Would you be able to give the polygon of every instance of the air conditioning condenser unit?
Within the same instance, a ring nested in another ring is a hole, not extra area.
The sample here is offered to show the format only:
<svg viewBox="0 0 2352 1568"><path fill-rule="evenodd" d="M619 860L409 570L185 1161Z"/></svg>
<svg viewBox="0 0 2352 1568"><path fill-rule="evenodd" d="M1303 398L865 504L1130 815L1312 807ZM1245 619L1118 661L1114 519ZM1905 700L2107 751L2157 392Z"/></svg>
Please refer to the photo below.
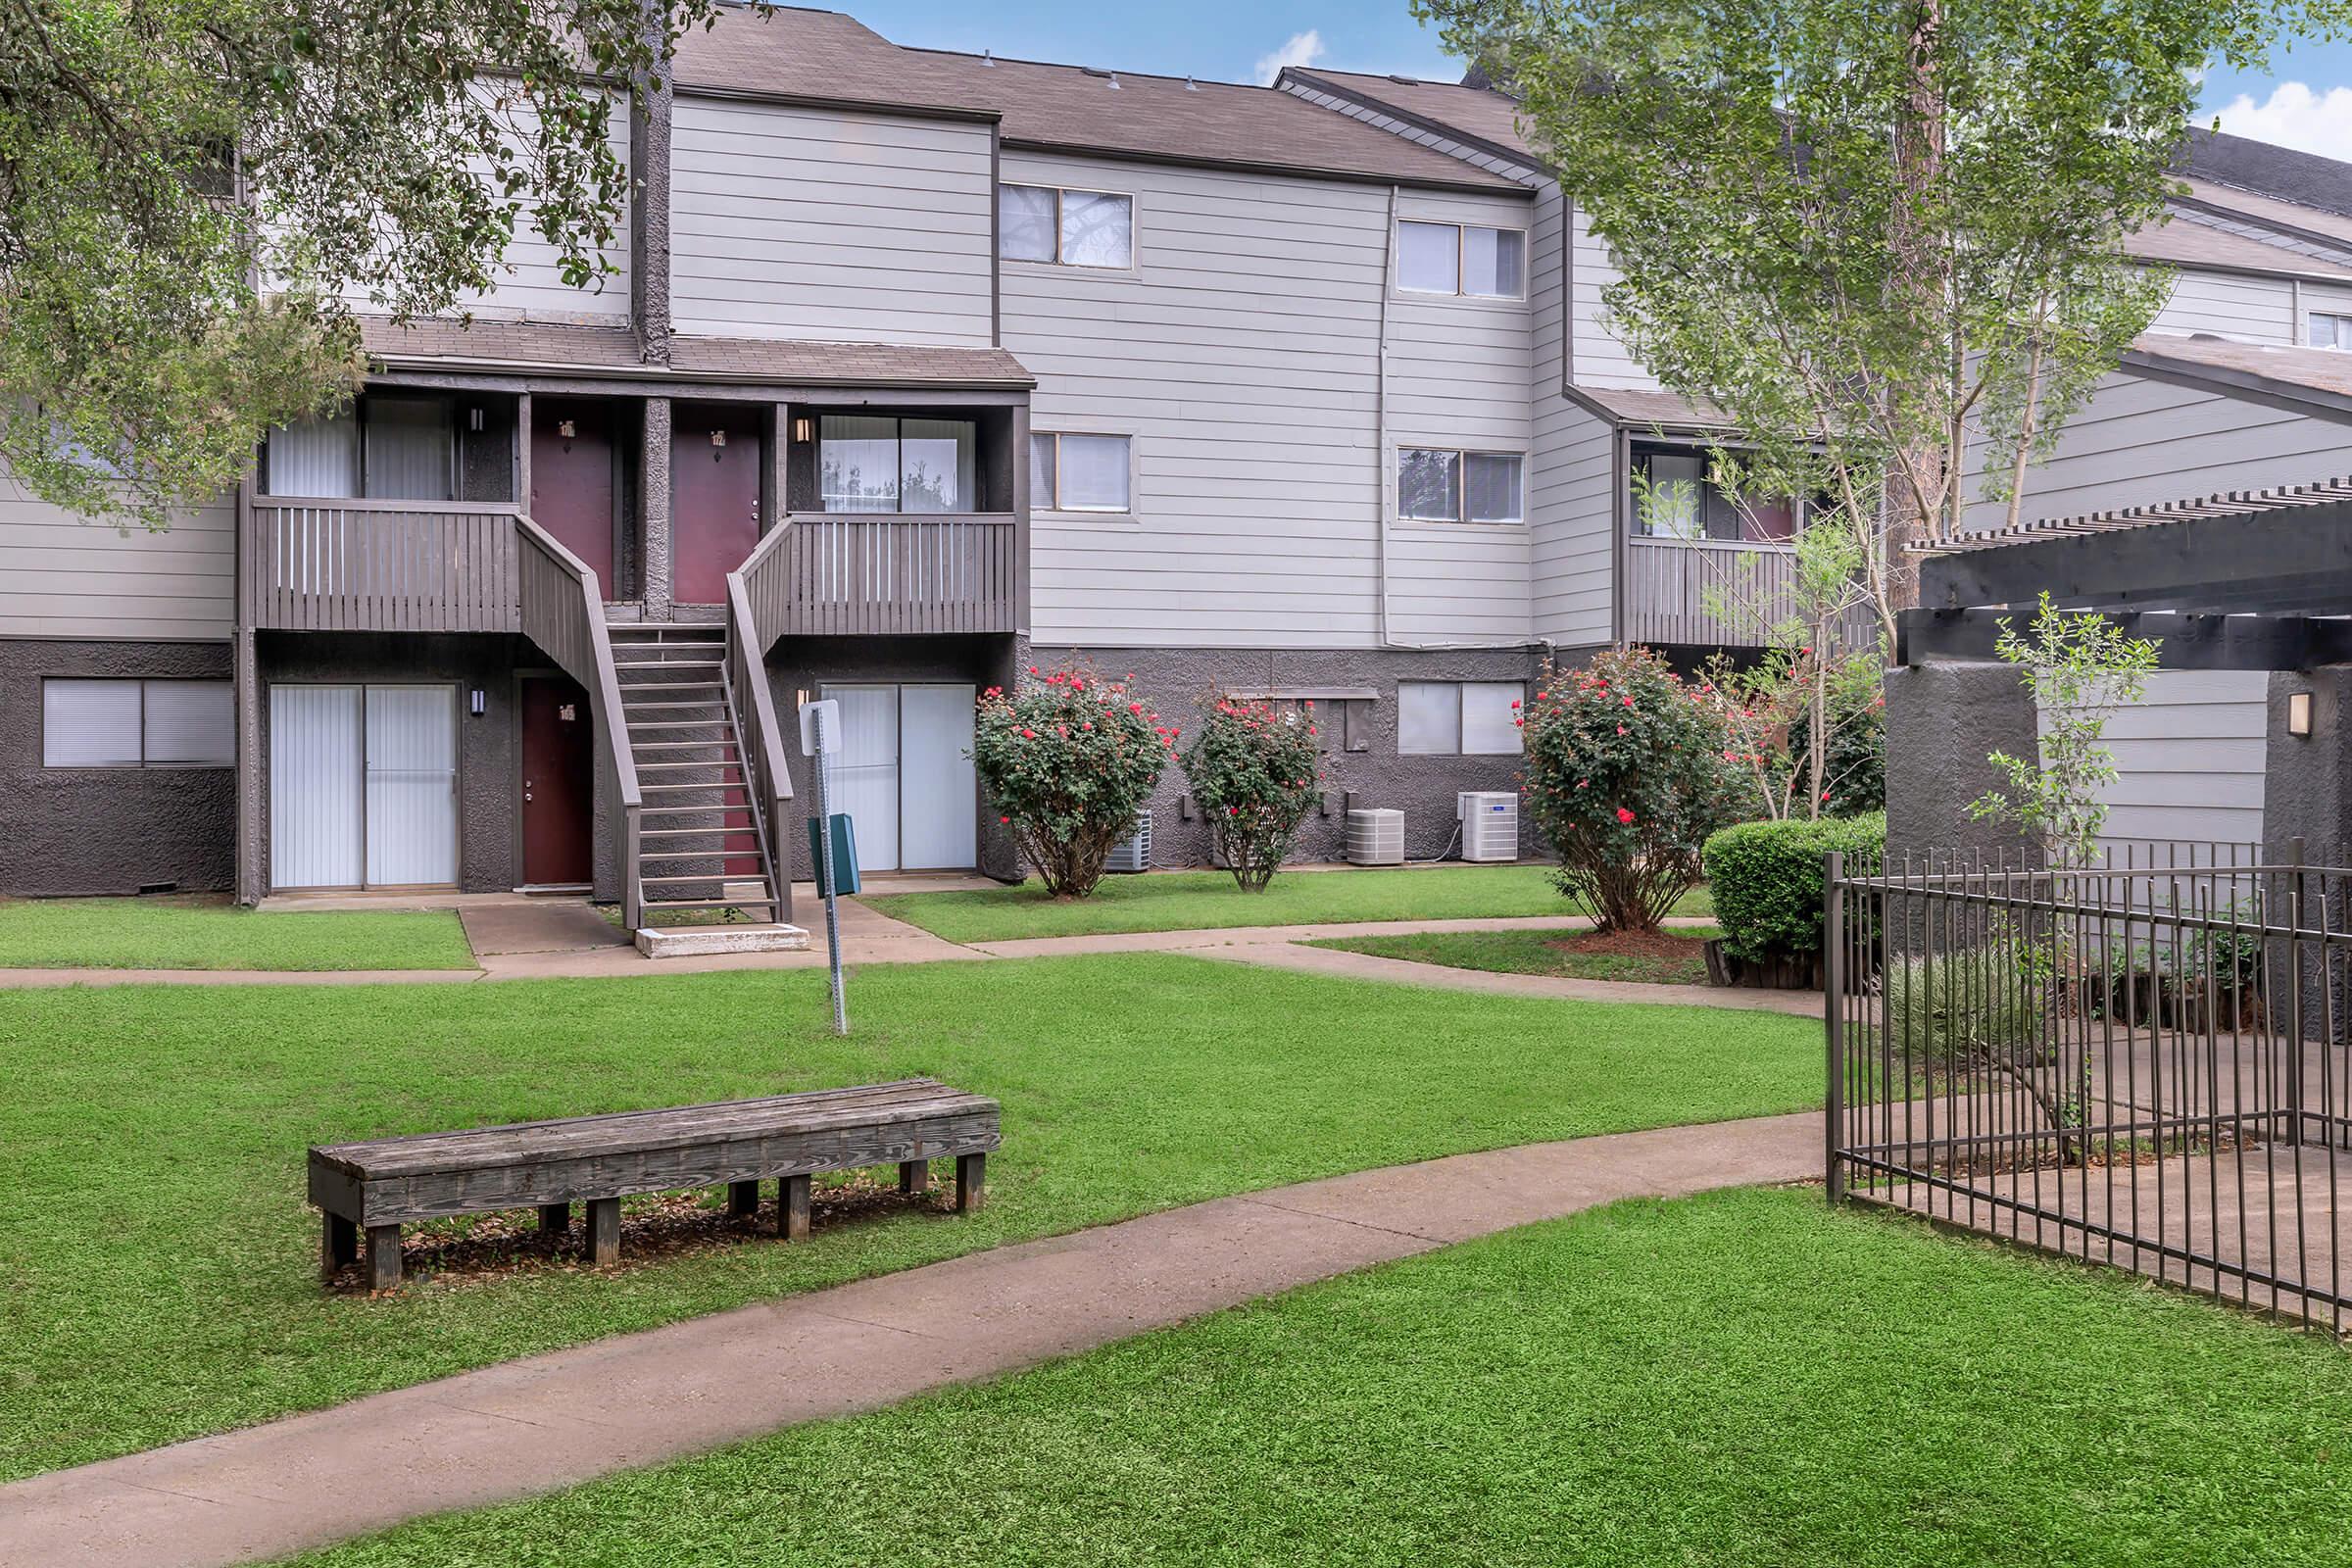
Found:
<svg viewBox="0 0 2352 1568"><path fill-rule="evenodd" d="M1152 813L1147 808L1137 816L1134 833L1114 847L1104 863L1104 871L1115 873L1143 873L1152 868Z"/></svg>
<svg viewBox="0 0 2352 1568"><path fill-rule="evenodd" d="M1506 862L1519 858L1519 800L1515 792L1464 792L1457 794L1457 812L1461 826L1461 858L1467 862Z"/></svg>
<svg viewBox="0 0 2352 1568"><path fill-rule="evenodd" d="M1382 808L1348 810L1346 823L1344 850L1346 859L1351 863L1365 865L1399 865L1404 863L1404 816L1402 810Z"/></svg>

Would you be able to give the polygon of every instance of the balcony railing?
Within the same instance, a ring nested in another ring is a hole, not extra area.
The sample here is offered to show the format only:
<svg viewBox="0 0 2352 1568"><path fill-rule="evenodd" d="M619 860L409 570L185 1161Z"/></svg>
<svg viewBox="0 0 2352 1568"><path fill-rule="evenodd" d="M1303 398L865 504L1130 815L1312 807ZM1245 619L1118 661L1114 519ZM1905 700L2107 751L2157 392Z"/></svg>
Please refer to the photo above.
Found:
<svg viewBox="0 0 2352 1568"><path fill-rule="evenodd" d="M257 497L243 564L245 622L266 629L452 632L510 632L522 629L515 508L510 505Z"/></svg>
<svg viewBox="0 0 2352 1568"><path fill-rule="evenodd" d="M761 544L766 568L746 576L749 609L764 636L1012 631L1017 623L1020 538L1014 516L999 514L795 514Z"/></svg>
<svg viewBox="0 0 2352 1568"><path fill-rule="evenodd" d="M1761 646L1761 630L1800 612L1795 598L1796 561L1788 547L1733 542L1634 538L1627 540L1624 640L1637 644L1737 647ZM1873 635L1870 616L1858 612L1845 616L1838 633L1841 646L1859 648ZM1709 589L1739 608L1727 620L1709 609Z"/></svg>

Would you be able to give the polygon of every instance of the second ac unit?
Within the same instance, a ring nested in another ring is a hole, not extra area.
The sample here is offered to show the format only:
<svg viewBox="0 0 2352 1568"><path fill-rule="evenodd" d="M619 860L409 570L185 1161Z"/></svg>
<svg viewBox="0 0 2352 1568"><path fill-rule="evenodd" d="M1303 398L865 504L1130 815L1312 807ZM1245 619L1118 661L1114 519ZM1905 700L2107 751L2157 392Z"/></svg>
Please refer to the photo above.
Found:
<svg viewBox="0 0 2352 1568"><path fill-rule="evenodd" d="M1464 792L1457 794L1457 811L1461 825L1461 859L1470 862L1514 861L1519 857L1518 797L1514 792Z"/></svg>
<svg viewBox="0 0 2352 1568"><path fill-rule="evenodd" d="M1346 860L1358 865L1398 865L1404 863L1404 816L1401 810L1381 808L1351 809L1347 815L1344 852Z"/></svg>
<svg viewBox="0 0 2352 1568"><path fill-rule="evenodd" d="M1104 862L1104 871L1116 873L1143 873L1152 868L1152 815L1148 808L1138 815L1133 834L1115 846Z"/></svg>

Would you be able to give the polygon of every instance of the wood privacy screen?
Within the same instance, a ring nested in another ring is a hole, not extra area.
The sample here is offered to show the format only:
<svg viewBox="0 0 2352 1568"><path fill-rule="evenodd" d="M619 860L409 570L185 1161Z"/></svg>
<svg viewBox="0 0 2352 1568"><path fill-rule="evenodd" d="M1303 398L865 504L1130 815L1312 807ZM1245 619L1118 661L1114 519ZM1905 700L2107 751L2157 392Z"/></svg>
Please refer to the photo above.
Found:
<svg viewBox="0 0 2352 1568"><path fill-rule="evenodd" d="M1760 646L1765 628L1798 613L1793 592L1796 576L1795 554L1789 549L1731 542L1630 538L1627 542L1624 640L1636 644ZM1845 648L1863 648L1874 634L1869 615L1852 612L1840 628L1839 639ZM1740 611L1728 622L1710 612L1706 599L1709 588L1722 594Z"/></svg>
<svg viewBox="0 0 2352 1568"><path fill-rule="evenodd" d="M254 504L246 559L246 623L267 629L453 632L510 632L520 630L521 588L514 508L486 509L355 500L312 502L264 501Z"/></svg>
<svg viewBox="0 0 2352 1568"><path fill-rule="evenodd" d="M1013 517L1003 515L815 514L790 517L747 566L744 583L762 636L912 633L1005 632L1016 626L1018 533Z"/></svg>

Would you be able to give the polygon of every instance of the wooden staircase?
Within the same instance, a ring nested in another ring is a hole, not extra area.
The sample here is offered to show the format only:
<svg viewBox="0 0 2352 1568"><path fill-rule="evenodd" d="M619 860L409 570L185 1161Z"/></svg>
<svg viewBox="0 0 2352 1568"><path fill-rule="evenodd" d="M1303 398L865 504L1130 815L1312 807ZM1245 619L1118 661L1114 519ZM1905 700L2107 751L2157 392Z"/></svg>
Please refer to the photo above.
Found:
<svg viewBox="0 0 2352 1568"><path fill-rule="evenodd" d="M778 825L767 820L750 784L728 673L726 628L718 624L672 622L613 622L607 627L629 749L643 800L636 865L644 913L639 942L649 952L678 949L683 932L725 930L725 951L806 947L807 933L781 922L785 904L768 868L779 862L769 852Z"/></svg>

